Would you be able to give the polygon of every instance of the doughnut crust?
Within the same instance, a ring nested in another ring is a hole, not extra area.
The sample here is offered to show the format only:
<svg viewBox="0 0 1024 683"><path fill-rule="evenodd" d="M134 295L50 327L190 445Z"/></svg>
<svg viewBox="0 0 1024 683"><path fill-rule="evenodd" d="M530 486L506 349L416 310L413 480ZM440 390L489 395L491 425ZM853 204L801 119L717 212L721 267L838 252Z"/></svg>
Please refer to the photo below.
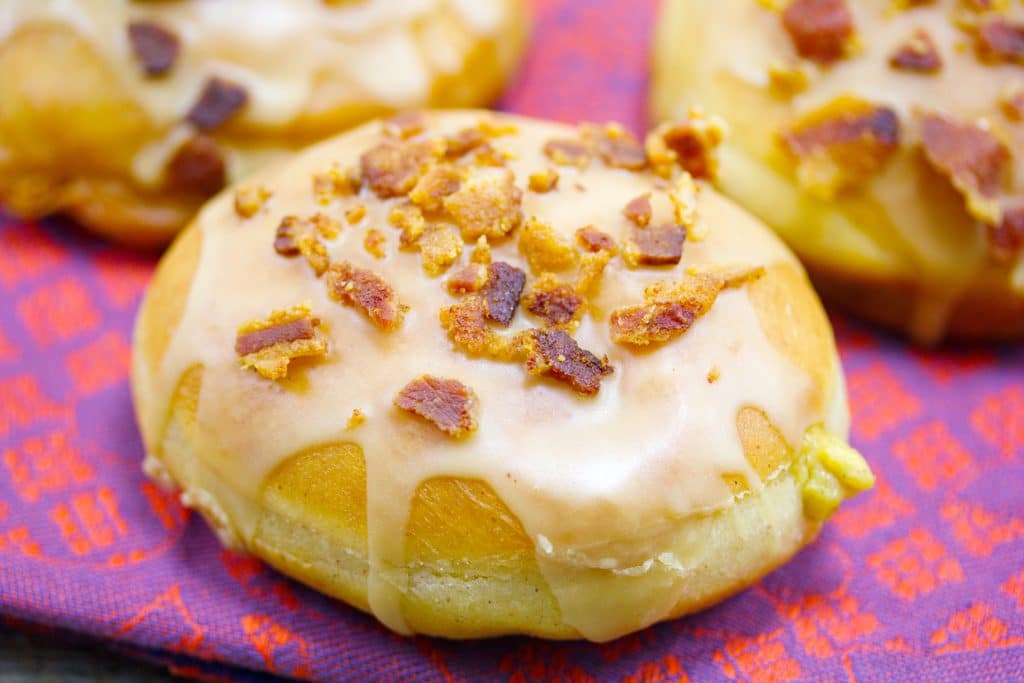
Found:
<svg viewBox="0 0 1024 683"><path fill-rule="evenodd" d="M642 145L617 126L568 126L506 115L464 111L398 115L413 135L391 121L373 122L331 139L215 198L176 240L158 269L137 320L132 387L151 477L182 492L182 501L203 513L225 543L252 552L287 574L373 614L394 631L463 638L522 633L551 638L607 640L714 603L775 568L808 542L843 499L873 484L869 467L845 442L848 424L843 383L830 326L800 265L771 232L664 155L655 133Z"/></svg>
<svg viewBox="0 0 1024 683"><path fill-rule="evenodd" d="M731 130L723 150L719 188L775 228L803 261L823 296L873 321L929 345L945 339L1008 340L1024 338L1024 54L1024 6L1015 2L876 2L872 0L726 0L714 3L668 0L663 3L655 39L652 113L658 117L678 116L697 102L723 117Z"/></svg>
<svg viewBox="0 0 1024 683"><path fill-rule="evenodd" d="M50 0L15 0L5 3L0 32L0 201L25 218L64 212L92 231L126 244L145 247L166 245L210 196L255 169L322 138L389 111L418 106L458 107L483 105L495 99L517 63L526 41L525 14L520 0L424 0L410 3L385 0L253 0L144 2L140 0L54 2Z"/></svg>

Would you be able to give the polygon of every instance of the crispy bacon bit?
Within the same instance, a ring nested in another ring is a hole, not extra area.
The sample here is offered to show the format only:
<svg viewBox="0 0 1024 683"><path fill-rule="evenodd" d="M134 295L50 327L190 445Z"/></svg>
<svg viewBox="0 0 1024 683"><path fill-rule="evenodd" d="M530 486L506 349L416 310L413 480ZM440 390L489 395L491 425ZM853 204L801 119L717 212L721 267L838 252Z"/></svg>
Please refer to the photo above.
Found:
<svg viewBox="0 0 1024 683"><path fill-rule="evenodd" d="M623 215L638 227L644 227L649 224L652 214L652 209L650 200L651 194L647 193L634 198L629 201L622 211Z"/></svg>
<svg viewBox="0 0 1024 683"><path fill-rule="evenodd" d="M165 181L169 187L188 192L195 192L210 196L223 188L226 183L226 167L218 144L210 137L203 135L195 135L183 143L175 152L165 168Z"/></svg>
<svg viewBox="0 0 1024 683"><path fill-rule="evenodd" d="M225 123L245 106L248 100L248 93L243 87L224 79L214 77L207 81L199 97L188 113L187 119L200 130L209 131L217 128Z"/></svg>
<svg viewBox="0 0 1024 683"><path fill-rule="evenodd" d="M849 40L853 37L854 31L853 17L844 0L794 0L783 13L783 24L791 39L799 55L823 64L828 64L843 57Z"/></svg>
<svg viewBox="0 0 1024 683"><path fill-rule="evenodd" d="M179 40L175 34L159 25L154 23L139 21L132 21L127 28L128 35L134 57L141 63L144 73L148 76L162 76L171 70L179 54Z"/></svg>
<svg viewBox="0 0 1024 683"><path fill-rule="evenodd" d="M288 258L303 255L318 277L326 271L330 263L326 247L321 239L335 239L340 231L340 222L322 213L317 213L312 218L305 220L293 215L284 217L278 227L275 235L274 248L277 253Z"/></svg>
<svg viewBox="0 0 1024 683"><path fill-rule="evenodd" d="M384 258L386 254L386 237L381 231L375 228L371 228L366 233L364 239L364 247L369 254L378 259Z"/></svg>
<svg viewBox="0 0 1024 683"><path fill-rule="evenodd" d="M577 229L576 236L578 241L587 251L592 252L608 251L613 253L617 250L617 246L613 237L599 230L595 226L590 225Z"/></svg>
<svg viewBox="0 0 1024 683"><path fill-rule="evenodd" d="M444 198L458 191L462 181L462 175L459 170L452 166L444 164L439 164L430 167L420 178L409 194L409 199L424 211L429 212L436 212L442 208Z"/></svg>
<svg viewBox="0 0 1024 683"><path fill-rule="evenodd" d="M273 311L267 320L249 322L239 328L234 347L241 367L253 369L265 378L276 380L286 377L290 362L296 358L321 356L327 353L327 342L319 330L320 320L312 315L308 305L302 304L286 309Z"/></svg>
<svg viewBox="0 0 1024 683"><path fill-rule="evenodd" d="M550 168L529 175L529 189L534 192L539 193L546 193L556 188L559 179L559 175L555 169Z"/></svg>
<svg viewBox="0 0 1024 683"><path fill-rule="evenodd" d="M919 117L921 138L926 160L938 172L947 177L958 191L965 196L969 212L978 219L990 224L1000 224L1001 210L996 197L1011 168L1011 156L1008 147L989 130L978 125L963 123L937 113L926 113Z"/></svg>
<svg viewBox="0 0 1024 683"><path fill-rule="evenodd" d="M547 141L543 147L543 153L557 165L576 166L581 169L588 167L592 156L592 152L589 145L579 140L565 139L556 139Z"/></svg>
<svg viewBox="0 0 1024 683"><path fill-rule="evenodd" d="M480 355L503 361L517 360L521 355L521 344L517 337L509 341L495 333L486 322L487 306L481 295L472 295L463 298L451 306L442 308L440 312L440 320L450 339L458 346L471 355Z"/></svg>
<svg viewBox="0 0 1024 683"><path fill-rule="evenodd" d="M709 369L706 378L708 383L712 384L718 381L721 375L720 370L717 366L713 366L713 367Z"/></svg>
<svg viewBox="0 0 1024 683"><path fill-rule="evenodd" d="M587 295L599 282L607 265L610 261L614 251L603 250L598 252L583 254L574 289L581 295Z"/></svg>
<svg viewBox="0 0 1024 683"><path fill-rule="evenodd" d="M580 394L590 396L597 394L604 377L612 373L607 356L600 358L590 352L579 347L576 341L564 331L557 329L531 330L524 335L523 342L526 353L526 369L532 375L546 375L570 385L573 390Z"/></svg>
<svg viewBox="0 0 1024 683"><path fill-rule="evenodd" d="M471 263L456 271L446 282L447 291L454 296L459 296L480 291L486 284L488 280L488 269L484 264L476 263Z"/></svg>
<svg viewBox="0 0 1024 683"><path fill-rule="evenodd" d="M406 385L394 399L395 406L425 419L441 431L454 438L462 438L477 429L478 398L473 390L458 380L441 378L426 375Z"/></svg>
<svg viewBox="0 0 1024 683"><path fill-rule="evenodd" d="M345 305L361 309L379 329L389 332L398 328L403 320L407 307L399 303L392 287L377 274L369 270L359 268L347 261L332 264L327 272L325 280L328 294L331 299Z"/></svg>
<svg viewBox="0 0 1024 683"><path fill-rule="evenodd" d="M339 168L335 167L325 172L315 173L312 178L314 195L320 205L325 206L336 198L350 196L358 191L360 180L351 173L343 173Z"/></svg>
<svg viewBox="0 0 1024 683"><path fill-rule="evenodd" d="M802 116L789 129L782 131L781 140L786 151L798 160L797 174L800 185L823 198L831 198L841 191L858 186L877 173L898 149L900 140L900 126L897 114L891 109L879 106L853 96L840 96L823 107Z"/></svg>
<svg viewBox="0 0 1024 683"><path fill-rule="evenodd" d="M1024 252L1024 203L1012 208L1004 209L1001 223L997 226L989 225L988 230L989 248L994 260L1001 263L1008 263L1017 255Z"/></svg>
<svg viewBox="0 0 1024 683"><path fill-rule="evenodd" d="M271 191L262 186L246 185L238 189L235 194L234 203L234 207L237 215L243 218L250 218L258 212L272 195Z"/></svg>
<svg viewBox="0 0 1024 683"><path fill-rule="evenodd" d="M980 57L986 61L1016 63L1024 66L1024 24L1012 23L1007 19L1002 17L996 17L988 20L979 27L976 38L976 48Z"/></svg>
<svg viewBox="0 0 1024 683"><path fill-rule="evenodd" d="M360 409L353 409L353 410L346 424L346 431L352 431L364 424L366 420L365 414Z"/></svg>
<svg viewBox="0 0 1024 683"><path fill-rule="evenodd" d="M520 231L518 247L526 258L533 272L557 272L577 266L579 255L572 245L559 234L548 224L535 217L531 217Z"/></svg>
<svg viewBox="0 0 1024 683"><path fill-rule="evenodd" d="M427 123L427 118L425 112L418 110L406 110L395 114L389 118L383 121L383 128L385 135L405 139L409 138L423 132Z"/></svg>
<svg viewBox="0 0 1024 683"><path fill-rule="evenodd" d="M354 225L358 223L366 216L367 208L365 204L359 203L348 208L345 212L345 216L346 220L350 225Z"/></svg>
<svg viewBox="0 0 1024 683"><path fill-rule="evenodd" d="M807 89L810 84L810 77L807 71L802 65L786 62L777 62L770 65L768 69L769 84L773 92L782 98L790 98Z"/></svg>
<svg viewBox="0 0 1024 683"><path fill-rule="evenodd" d="M1000 106L1005 116L1012 121L1019 122L1024 120L1024 82L1019 83L1014 83L1006 87L1002 93L1000 99Z"/></svg>
<svg viewBox="0 0 1024 683"><path fill-rule="evenodd" d="M478 264L489 265L492 260L492 255L490 245L486 236L482 235L478 238L470 257L471 263Z"/></svg>
<svg viewBox="0 0 1024 683"><path fill-rule="evenodd" d="M688 275L680 282L659 282L645 289L644 304L625 307L613 311L610 320L611 337L616 343L637 346L645 346L664 343L686 332L697 319L709 311L723 289L740 287L763 276L765 270L759 267L724 271L715 271Z"/></svg>
<svg viewBox="0 0 1024 683"><path fill-rule="evenodd" d="M623 259L629 267L634 268L640 265L674 265L680 261L684 242L686 237L686 227L673 223L663 223L644 227L630 226L623 253Z"/></svg>
<svg viewBox="0 0 1024 683"><path fill-rule="evenodd" d="M577 321L582 312L583 300L572 287L557 280L553 275L546 273L537 280L523 299L523 306L531 314L545 321L548 326L564 326Z"/></svg>
<svg viewBox="0 0 1024 683"><path fill-rule="evenodd" d="M476 241L482 234L494 240L503 237L518 227L522 221L522 191L515 185L513 174L509 171L480 173L471 177L454 193L444 198L443 202L444 206L460 229L463 237L467 241Z"/></svg>
<svg viewBox="0 0 1024 683"><path fill-rule="evenodd" d="M645 141L646 154L655 172L666 178L670 176L673 165L677 165L698 179L716 180L718 171L717 147L722 143L725 132L724 124L717 117L708 117L698 108L692 108L686 119L676 123L663 123L648 134Z"/></svg>
<svg viewBox="0 0 1024 683"><path fill-rule="evenodd" d="M411 249L416 245L426 230L427 224L420 210L414 205L406 203L394 207L389 216L389 223L401 230L400 245L401 249Z"/></svg>
<svg viewBox="0 0 1024 683"><path fill-rule="evenodd" d="M908 71L926 73L933 73L939 71L942 67L942 59L935 44L925 29L918 29L914 34L898 47L889 57L889 63L893 68Z"/></svg>
<svg viewBox="0 0 1024 683"><path fill-rule="evenodd" d="M585 139L592 143L605 164L611 167L637 171L644 169L647 165L646 152L633 135L617 123L610 123L604 126L584 125L583 132Z"/></svg>
<svg viewBox="0 0 1024 683"><path fill-rule="evenodd" d="M446 225L429 228L418 242L422 258L422 267L429 276L438 276L445 272L452 264L456 262L462 253L463 243L459 234L453 227Z"/></svg>
<svg viewBox="0 0 1024 683"><path fill-rule="evenodd" d="M445 138L445 156L450 159L458 159L472 151L480 149L484 147L489 147L485 136L479 129L475 128L466 128L459 131L453 136Z"/></svg>
<svg viewBox="0 0 1024 683"><path fill-rule="evenodd" d="M412 190L430 162L438 158L443 151L443 143L432 141L409 142L392 139L386 139L363 154L360 159L360 166L362 177L379 198L387 198L403 196Z"/></svg>
<svg viewBox="0 0 1024 683"><path fill-rule="evenodd" d="M487 268L488 275L486 283L483 289L483 295L486 306L486 318L503 326L507 327L510 323L519 304L520 297L525 285L525 273L519 269L501 261L490 264Z"/></svg>

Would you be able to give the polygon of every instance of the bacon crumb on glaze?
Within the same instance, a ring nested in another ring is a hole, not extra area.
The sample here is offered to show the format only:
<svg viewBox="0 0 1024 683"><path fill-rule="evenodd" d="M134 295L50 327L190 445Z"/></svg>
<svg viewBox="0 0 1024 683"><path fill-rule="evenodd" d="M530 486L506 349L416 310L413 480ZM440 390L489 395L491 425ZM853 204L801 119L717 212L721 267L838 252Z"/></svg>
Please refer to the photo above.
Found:
<svg viewBox="0 0 1024 683"><path fill-rule="evenodd" d="M498 171L473 175L460 185L458 190L444 198L443 205L461 231L463 238L467 241L474 241L483 235L491 239L500 239L515 230L522 223L522 191L516 186L514 176L510 170L503 169Z"/></svg>
<svg viewBox="0 0 1024 683"><path fill-rule="evenodd" d="M363 242L364 248L369 254L378 259L383 259L386 255L386 244L387 240L383 232L375 228L370 228L365 234Z"/></svg>
<svg viewBox="0 0 1024 683"><path fill-rule="evenodd" d="M356 267L348 261L341 261L330 266L326 273L325 280L328 295L331 299L344 305L356 308L364 312L373 324L383 331L388 332L394 331L400 326L407 308L399 303L392 287L382 278L372 271Z"/></svg>
<svg viewBox="0 0 1024 683"><path fill-rule="evenodd" d="M504 327L509 325L520 303L520 298L526 282L526 277L523 271L504 262L498 261L487 266L487 278L482 290L483 297L486 307L485 318Z"/></svg>
<svg viewBox="0 0 1024 683"><path fill-rule="evenodd" d="M248 101L248 94L245 88L228 80L217 77L212 77L206 83L197 100L187 114L187 120L204 132L211 131L220 127L226 123L244 108Z"/></svg>
<svg viewBox="0 0 1024 683"><path fill-rule="evenodd" d="M470 387L457 380L424 375L406 385L395 397L394 406L423 418L439 430L452 438L463 438L478 428L477 414L479 407L478 397Z"/></svg>
<svg viewBox="0 0 1024 683"><path fill-rule="evenodd" d="M607 357L599 358L594 354L580 347L576 341L563 330L555 329L531 330L521 335L523 347L526 355L525 365L530 375L545 375L567 384L576 392L585 396L593 396L599 392L601 381L613 371Z"/></svg>
<svg viewBox="0 0 1024 683"><path fill-rule="evenodd" d="M446 281L445 285L448 292L454 296L458 296L481 291L488 281L488 269L487 265L473 262L453 272Z"/></svg>
<svg viewBox="0 0 1024 683"><path fill-rule="evenodd" d="M1007 18L997 16L989 19L979 26L976 35L976 47L979 57L985 61L992 62L1003 62L1024 65L1024 24L1010 22Z"/></svg>
<svg viewBox="0 0 1024 683"><path fill-rule="evenodd" d="M127 33L132 52L142 67L144 74L149 77L156 77L166 75L172 68L177 60L180 49L180 43L176 34L162 26L151 22L133 21L128 24Z"/></svg>
<svg viewBox="0 0 1024 683"><path fill-rule="evenodd" d="M226 183L227 169L220 147L214 139L206 135L198 134L189 138L178 147L169 160L164 170L164 182L167 187L175 190L193 193L213 194L222 189Z"/></svg>
<svg viewBox="0 0 1024 683"><path fill-rule="evenodd" d="M671 222L666 222L644 226L630 225L622 252L623 261L631 268L645 265L658 266L675 265L681 260L682 252L687 233L685 226Z"/></svg>
<svg viewBox="0 0 1024 683"><path fill-rule="evenodd" d="M382 125L385 135L398 138L403 140L414 136L424 131L427 124L427 116L425 112L421 110L412 109L399 112L384 120Z"/></svg>
<svg viewBox="0 0 1024 683"><path fill-rule="evenodd" d="M579 254L573 246L549 224L535 217L531 217L519 231L518 247L534 272L557 272L575 267L579 261Z"/></svg>
<svg viewBox="0 0 1024 683"><path fill-rule="evenodd" d="M242 218L250 218L260 211L264 205L272 196L272 192L263 186L255 185L244 185L236 191L234 199L234 206L236 214Z"/></svg>
<svg viewBox="0 0 1024 683"><path fill-rule="evenodd" d="M551 191L557 187L559 176L556 170L552 168L549 168L529 175L528 184L530 191L537 193L546 193Z"/></svg>
<svg viewBox="0 0 1024 683"><path fill-rule="evenodd" d="M349 196L356 193L361 183L361 178L355 176L354 172L344 172L335 167L326 171L314 173L312 177L313 193L318 203L323 206L330 204L335 199Z"/></svg>
<svg viewBox="0 0 1024 683"><path fill-rule="evenodd" d="M523 308L530 314L542 320L546 326L568 326L577 322L582 314L585 301L579 294L574 287L561 282L550 273L545 273L534 282L530 289L522 299Z"/></svg>
<svg viewBox="0 0 1024 683"><path fill-rule="evenodd" d="M554 139L545 143L543 147L543 153L555 164L563 166L574 166L583 170L588 166L593 156L593 151L587 143L581 140L569 139Z"/></svg>
<svg viewBox="0 0 1024 683"><path fill-rule="evenodd" d="M285 309L273 311L267 319L248 322L238 329L235 346L241 368L252 369L266 379L277 380L286 378L291 361L297 358L322 356L327 353L327 341L319 330L320 320L311 314L310 307L305 303Z"/></svg>
<svg viewBox="0 0 1024 683"><path fill-rule="evenodd" d="M308 219L302 219L297 216L289 215L283 218L275 233L274 249L279 255L290 258L302 255L319 278L331 264L323 239L335 239L339 233L341 226L340 222L320 212Z"/></svg>
<svg viewBox="0 0 1024 683"><path fill-rule="evenodd" d="M448 225L437 225L427 229L417 243L422 259L422 267L429 276L438 276L442 274L458 260L463 250L463 242L457 230Z"/></svg>
<svg viewBox="0 0 1024 683"><path fill-rule="evenodd" d="M662 281L646 288L644 294L645 303L616 309L612 313L609 322L612 340L619 344L641 347L664 343L686 332L696 320L708 312L721 292L726 289L740 287L761 277L766 272L760 267L689 274L679 282Z"/></svg>
<svg viewBox="0 0 1024 683"><path fill-rule="evenodd" d="M786 152L797 161L797 178L802 187L822 198L831 198L844 191L861 185L878 172L899 148L901 136L899 118L894 110L853 96L840 96L822 107L803 115L781 133L781 142Z"/></svg>
<svg viewBox="0 0 1024 683"><path fill-rule="evenodd" d="M783 25L790 37L797 52L801 56L823 64L828 64L844 58L849 42L854 37L854 27L853 16L844 0L793 0L782 14Z"/></svg>
<svg viewBox="0 0 1024 683"><path fill-rule="evenodd" d="M419 141L403 141L392 139L385 139L360 156L360 166L362 178L370 189L379 197L383 199L404 196L412 190L430 163L438 158L443 152L444 144L437 140Z"/></svg>
<svg viewBox="0 0 1024 683"><path fill-rule="evenodd" d="M623 215L638 227L643 227L647 226L651 219L652 213L652 209L649 192L630 200L622 210Z"/></svg>
<svg viewBox="0 0 1024 683"><path fill-rule="evenodd" d="M615 253L617 252L617 246L614 238L610 235L598 229L594 226L590 225L579 228L576 232L577 241L586 251L594 253L604 251Z"/></svg>
<svg viewBox="0 0 1024 683"><path fill-rule="evenodd" d="M1006 87L1000 95L1000 107L1007 119L1014 122L1020 122L1024 121L1024 79L1021 82L1013 83Z"/></svg>
<svg viewBox="0 0 1024 683"><path fill-rule="evenodd" d="M409 194L409 199L422 210L426 212L438 212L443 206L444 199L458 191L462 183L463 175L457 168L448 164L436 164L429 167L419 179Z"/></svg>
<svg viewBox="0 0 1024 683"><path fill-rule="evenodd" d="M934 170L948 179L965 198L969 212L976 218L991 225L998 225L1001 221L1001 208L997 198L1011 168L1011 154L1007 146L988 129L979 125L955 120L945 115L926 111L917 117L925 159Z"/></svg>
<svg viewBox="0 0 1024 683"><path fill-rule="evenodd" d="M889 64L894 68L902 71L922 73L934 73L942 69L943 64L942 59L934 42L925 29L918 29L889 56Z"/></svg>
<svg viewBox="0 0 1024 683"><path fill-rule="evenodd" d="M603 126L588 125L582 128L583 137L592 144L597 154L608 167L637 171L644 169L648 163L645 149L631 133L618 124L611 123Z"/></svg>
<svg viewBox="0 0 1024 683"><path fill-rule="evenodd" d="M716 117L708 116L699 108L693 106L685 118L675 122L666 122L659 125L646 136L644 146L651 168L659 175L667 179L671 176L673 168L677 166L697 179L716 180L718 173L717 149L724 139L725 133L724 123Z"/></svg>

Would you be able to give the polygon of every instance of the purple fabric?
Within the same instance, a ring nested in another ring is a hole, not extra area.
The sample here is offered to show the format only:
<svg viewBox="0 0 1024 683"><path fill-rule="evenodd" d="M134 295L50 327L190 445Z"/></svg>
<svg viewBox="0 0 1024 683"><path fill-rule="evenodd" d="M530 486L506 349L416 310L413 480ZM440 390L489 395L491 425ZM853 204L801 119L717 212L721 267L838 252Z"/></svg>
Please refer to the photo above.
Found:
<svg viewBox="0 0 1024 683"><path fill-rule="evenodd" d="M844 508L811 546L756 586L710 610L602 645L550 643L521 638L465 643L393 636L367 617L282 577L256 561L222 550L205 525L144 479L140 471L142 450L130 407L128 380L130 324L154 260L106 245L60 220L35 225L0 216L0 615L80 633L173 662L183 672L221 677L243 669L311 679L405 681L787 681L791 680L1020 681L1024 673L1024 347L984 348L924 353L835 317L853 405L854 439L879 475L879 485ZM649 35L655 9L652 0L534 0L536 24L529 59L502 106L513 111L571 121L616 119L643 129Z"/></svg>

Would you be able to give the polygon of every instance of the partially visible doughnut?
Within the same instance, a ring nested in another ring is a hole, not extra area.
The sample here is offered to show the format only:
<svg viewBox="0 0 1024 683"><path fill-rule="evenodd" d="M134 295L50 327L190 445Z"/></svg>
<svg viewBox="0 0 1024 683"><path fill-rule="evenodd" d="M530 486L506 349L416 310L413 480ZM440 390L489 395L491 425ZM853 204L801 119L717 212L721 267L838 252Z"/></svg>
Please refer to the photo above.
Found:
<svg viewBox="0 0 1024 683"><path fill-rule="evenodd" d="M724 117L731 131L723 150L719 188L774 227L804 262L824 297L925 344L949 337L979 340L1024 339L1024 5L1018 2L867 0L666 0L656 27L652 111L657 118L679 116L695 102Z"/></svg>
<svg viewBox="0 0 1024 683"><path fill-rule="evenodd" d="M416 106L479 106L494 100L517 63L525 42L525 17L521 0L287 0L178 0L155 2L136 0L10 0L0 17L0 201L27 218L58 212L69 214L91 230L130 245L155 246L167 243L212 194L257 168L319 139L389 111Z"/></svg>
<svg viewBox="0 0 1024 683"><path fill-rule="evenodd" d="M874 482L868 466L846 443L848 422L842 376L829 323L797 260L767 228L691 175L714 168L715 123L699 116L655 132L642 144L618 126L570 126L511 116L464 111L427 113L367 124L312 148L212 200L164 256L141 310L134 339L133 389L151 477L182 490L183 501L203 513L227 544L250 551L290 575L373 614L393 630L465 638L515 633L606 640L711 604L755 581L808 543L842 500ZM665 142L690 141L683 155Z"/></svg>

